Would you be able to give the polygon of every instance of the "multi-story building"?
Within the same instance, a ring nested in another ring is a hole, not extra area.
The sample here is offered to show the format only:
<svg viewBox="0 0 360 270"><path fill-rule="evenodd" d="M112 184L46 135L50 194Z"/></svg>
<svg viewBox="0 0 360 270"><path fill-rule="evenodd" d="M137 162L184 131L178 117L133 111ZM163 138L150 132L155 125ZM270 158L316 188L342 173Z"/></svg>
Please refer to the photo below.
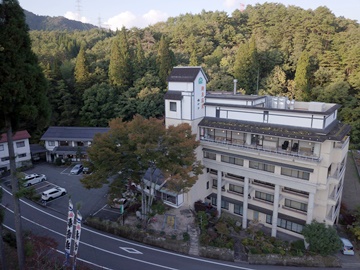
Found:
<svg viewBox="0 0 360 270"><path fill-rule="evenodd" d="M99 133L103 133L107 132L110 128L96 127L72 127L54 126L50 126L40 139L44 141L45 147L47 151L46 156L46 160L49 162L53 162L57 159L76 161L84 159L87 159L87 149L91 144L94 138L95 134Z"/></svg>
<svg viewBox="0 0 360 270"><path fill-rule="evenodd" d="M31 166L32 163L31 158L29 139L31 137L26 130L15 132L12 138L13 140L13 144L15 153L15 157L16 167ZM4 171L10 170L9 151L7 134L5 133L0 135L0 171Z"/></svg>
<svg viewBox="0 0 360 270"><path fill-rule="evenodd" d="M193 206L194 202L200 200L210 203L217 208L219 215L223 211L238 216L244 229L250 220L256 220L271 229L271 233L274 238L279 231L299 237L304 225L314 220L331 225L337 222L340 210L349 140L350 127L337 120L339 105L319 102L302 102L280 97L244 95L233 92L206 92L207 79L201 67L175 67L168 78L168 91L165 96L166 126L189 122L201 143L198 149L198 157L206 168L204 174L200 175L198 181L184 197L184 203Z"/></svg>

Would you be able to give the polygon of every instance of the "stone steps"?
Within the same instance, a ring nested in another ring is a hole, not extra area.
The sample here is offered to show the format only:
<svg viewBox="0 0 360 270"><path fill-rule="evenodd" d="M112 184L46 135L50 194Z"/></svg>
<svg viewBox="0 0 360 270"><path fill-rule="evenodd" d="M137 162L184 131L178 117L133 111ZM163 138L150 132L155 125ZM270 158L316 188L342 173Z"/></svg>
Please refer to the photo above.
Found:
<svg viewBox="0 0 360 270"><path fill-rule="evenodd" d="M188 231L190 238L190 244L189 255L195 256L199 256L199 233L197 229L188 225Z"/></svg>

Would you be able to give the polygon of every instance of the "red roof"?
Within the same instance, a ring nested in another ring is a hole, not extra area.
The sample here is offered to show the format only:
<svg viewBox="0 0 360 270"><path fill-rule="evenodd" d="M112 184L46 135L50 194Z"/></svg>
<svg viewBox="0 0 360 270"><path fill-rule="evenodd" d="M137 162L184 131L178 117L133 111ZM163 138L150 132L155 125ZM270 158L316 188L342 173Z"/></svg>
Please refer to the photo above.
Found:
<svg viewBox="0 0 360 270"><path fill-rule="evenodd" d="M27 139L31 137L29 133L28 134L27 130L24 130L16 132L13 136L13 141L21 140L23 139ZM8 142L7 141L7 135L8 134L4 133L0 135L1 136L0 139L0 143Z"/></svg>

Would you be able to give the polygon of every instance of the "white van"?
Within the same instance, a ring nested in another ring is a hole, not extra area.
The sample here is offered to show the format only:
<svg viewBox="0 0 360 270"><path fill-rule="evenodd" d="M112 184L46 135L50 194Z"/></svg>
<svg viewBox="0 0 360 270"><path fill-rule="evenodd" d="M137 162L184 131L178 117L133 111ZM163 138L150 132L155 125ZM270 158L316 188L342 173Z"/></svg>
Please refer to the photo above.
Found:
<svg viewBox="0 0 360 270"><path fill-rule="evenodd" d="M345 238L340 238L340 239L342 243L342 251L341 249L342 254L347 255L354 255L354 250L353 246L349 240Z"/></svg>

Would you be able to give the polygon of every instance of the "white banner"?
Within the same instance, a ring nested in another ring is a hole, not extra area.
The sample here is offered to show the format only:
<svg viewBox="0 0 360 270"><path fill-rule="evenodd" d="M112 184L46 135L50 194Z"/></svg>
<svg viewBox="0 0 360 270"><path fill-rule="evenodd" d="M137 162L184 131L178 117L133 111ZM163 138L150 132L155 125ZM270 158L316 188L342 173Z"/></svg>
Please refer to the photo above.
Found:
<svg viewBox="0 0 360 270"><path fill-rule="evenodd" d="M71 199L69 199L68 219L67 222L67 228L65 237L66 237L65 245L65 249L66 263L68 263L70 255L72 239L73 227L75 215L74 213L73 206Z"/></svg>
<svg viewBox="0 0 360 270"><path fill-rule="evenodd" d="M74 270L76 266L76 262L77 256L80 240L81 229L82 217L79 211L77 211L76 222L75 228L75 232L74 251L74 263L73 268Z"/></svg>

